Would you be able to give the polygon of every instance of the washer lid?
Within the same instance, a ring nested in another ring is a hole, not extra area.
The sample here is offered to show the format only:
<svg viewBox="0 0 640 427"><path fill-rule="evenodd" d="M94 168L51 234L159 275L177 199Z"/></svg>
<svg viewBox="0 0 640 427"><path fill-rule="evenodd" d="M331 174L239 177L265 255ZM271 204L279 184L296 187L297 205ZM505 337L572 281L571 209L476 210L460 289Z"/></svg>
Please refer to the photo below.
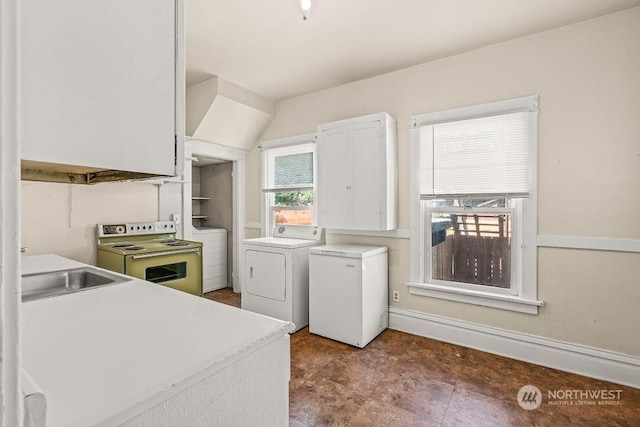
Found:
<svg viewBox="0 0 640 427"><path fill-rule="evenodd" d="M317 255L321 255L348 258L366 258L383 253L388 252L388 248L380 246L361 245L355 244L336 244L334 245L328 245L315 247L310 250L310 254Z"/></svg>
<svg viewBox="0 0 640 427"><path fill-rule="evenodd" d="M293 249L311 246L315 246L320 245L324 243L323 241L316 240L294 239L290 238L268 237L264 237L262 238L247 239L243 241L243 244L262 246L268 247L285 248Z"/></svg>

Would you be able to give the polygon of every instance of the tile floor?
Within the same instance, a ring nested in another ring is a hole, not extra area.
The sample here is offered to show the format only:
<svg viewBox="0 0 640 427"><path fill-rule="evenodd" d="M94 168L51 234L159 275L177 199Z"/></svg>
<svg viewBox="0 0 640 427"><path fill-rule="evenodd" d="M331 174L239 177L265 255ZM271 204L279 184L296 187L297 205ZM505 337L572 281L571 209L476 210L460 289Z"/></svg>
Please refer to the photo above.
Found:
<svg viewBox="0 0 640 427"><path fill-rule="evenodd" d="M640 426L640 390L592 379L392 330L386 330L362 350L311 334L305 328L291 336L290 425L299 427L324 426L597 426ZM557 400L552 405L546 397L549 390L599 390L620 390L620 400L609 401L619 405L567 405L571 400ZM516 400L517 391L526 384L536 385L545 397L540 407L529 411L520 408ZM205 294L207 298L239 307L241 299L229 289Z"/></svg>

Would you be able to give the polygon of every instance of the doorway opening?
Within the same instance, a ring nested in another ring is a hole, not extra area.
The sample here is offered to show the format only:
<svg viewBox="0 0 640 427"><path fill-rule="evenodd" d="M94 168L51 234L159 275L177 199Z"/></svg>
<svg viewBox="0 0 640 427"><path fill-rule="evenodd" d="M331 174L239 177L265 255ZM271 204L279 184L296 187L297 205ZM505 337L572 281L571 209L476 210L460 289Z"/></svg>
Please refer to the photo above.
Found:
<svg viewBox="0 0 640 427"><path fill-rule="evenodd" d="M230 286L237 293L241 292L239 274L240 244L244 238L244 197L245 151L207 142L187 139L185 146L185 157L186 161L182 194L184 222L183 235L186 240L203 241L203 287L206 292Z"/></svg>

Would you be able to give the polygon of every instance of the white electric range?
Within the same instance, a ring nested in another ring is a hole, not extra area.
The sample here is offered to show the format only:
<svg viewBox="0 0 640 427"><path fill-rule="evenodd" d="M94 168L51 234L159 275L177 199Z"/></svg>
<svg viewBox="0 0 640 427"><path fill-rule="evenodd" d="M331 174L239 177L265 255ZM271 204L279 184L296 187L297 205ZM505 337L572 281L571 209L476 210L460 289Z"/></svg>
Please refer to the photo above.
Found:
<svg viewBox="0 0 640 427"><path fill-rule="evenodd" d="M202 296L203 289L202 270L202 243L177 239L175 237L176 231L175 224L171 221L157 221L159 222L137 223L97 224L97 266L103 268L159 284L196 295Z"/></svg>

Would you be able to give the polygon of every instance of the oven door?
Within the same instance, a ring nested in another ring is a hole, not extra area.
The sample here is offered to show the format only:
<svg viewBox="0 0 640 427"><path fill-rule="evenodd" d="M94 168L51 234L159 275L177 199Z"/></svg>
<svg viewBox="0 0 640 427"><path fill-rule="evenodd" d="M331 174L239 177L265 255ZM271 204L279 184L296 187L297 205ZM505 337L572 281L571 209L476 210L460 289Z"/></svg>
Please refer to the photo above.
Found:
<svg viewBox="0 0 640 427"><path fill-rule="evenodd" d="M131 255L126 256L125 265L125 273L130 276L142 279L196 295L202 296L202 273L201 248L184 249Z"/></svg>

